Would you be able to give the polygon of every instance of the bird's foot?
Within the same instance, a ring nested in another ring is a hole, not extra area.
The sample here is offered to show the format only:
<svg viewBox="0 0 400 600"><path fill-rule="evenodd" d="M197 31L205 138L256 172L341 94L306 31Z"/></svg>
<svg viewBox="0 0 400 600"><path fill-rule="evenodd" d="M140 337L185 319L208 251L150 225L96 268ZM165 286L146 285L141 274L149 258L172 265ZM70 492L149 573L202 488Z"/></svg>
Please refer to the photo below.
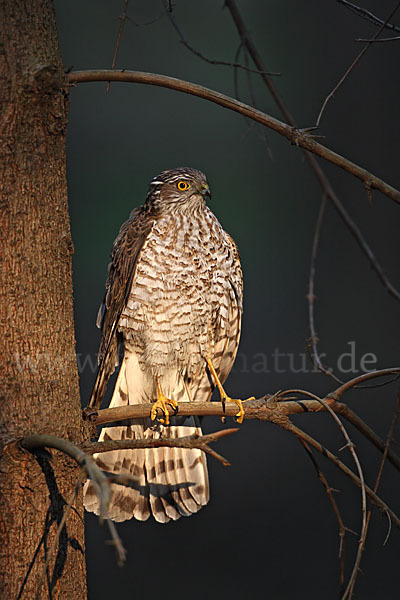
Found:
<svg viewBox="0 0 400 600"><path fill-rule="evenodd" d="M163 425L169 425L169 417L168 404L174 409L176 415L178 408L178 402L165 396L162 391L157 381L157 399L154 403L151 410L151 420L154 421L157 417L157 410L160 409L164 416L164 418L160 417L159 420Z"/></svg>
<svg viewBox="0 0 400 600"><path fill-rule="evenodd" d="M224 410L225 412L225 403L228 402L232 402L236 403L239 409L239 411L235 416L236 420L240 425L243 421L244 417L244 413L243 402L246 402L250 400L254 400L256 398L254 397L250 397L244 400L230 398L225 392L221 397L221 401L223 405ZM223 418L222 417L224 423L224 416Z"/></svg>
<svg viewBox="0 0 400 600"><path fill-rule="evenodd" d="M246 400L234 399L230 398L226 393L220 381L217 373L213 365L212 360L208 358L206 361L208 365L209 369L215 380L216 385L219 391L221 400L223 407L225 413L225 402L232 402L236 403L239 408L239 412L235 416L236 420L240 425L243 421L244 417L244 410L242 404L244 402L256 399L253 397L247 398ZM222 417L222 422L225 422L225 417Z"/></svg>

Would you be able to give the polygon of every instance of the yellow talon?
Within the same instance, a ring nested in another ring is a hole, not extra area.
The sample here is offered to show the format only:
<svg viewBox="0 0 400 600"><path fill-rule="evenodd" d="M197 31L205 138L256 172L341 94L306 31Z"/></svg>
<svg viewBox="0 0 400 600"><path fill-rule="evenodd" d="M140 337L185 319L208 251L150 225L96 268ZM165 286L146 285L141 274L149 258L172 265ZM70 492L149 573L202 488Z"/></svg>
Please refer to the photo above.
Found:
<svg viewBox="0 0 400 600"><path fill-rule="evenodd" d="M247 398L246 400L234 399L230 398L226 393L221 383L213 365L211 359L207 359L207 363L214 378L218 389L220 394L221 402L225 408L225 402L232 402L236 403L239 408L239 412L235 416L235 417L240 425L243 421L244 417L244 411L242 403L250 400L254 400L254 397ZM222 417L223 423L224 421L224 417Z"/></svg>
<svg viewBox="0 0 400 600"><path fill-rule="evenodd" d="M165 418L159 418L160 422L165 425L169 425L169 413L167 405L171 405L176 412L178 408L178 404L175 400L168 398L162 393L160 385L157 379L156 381L157 389L157 399L154 403L151 410L151 420L154 421L157 417L157 410L160 409L164 415Z"/></svg>

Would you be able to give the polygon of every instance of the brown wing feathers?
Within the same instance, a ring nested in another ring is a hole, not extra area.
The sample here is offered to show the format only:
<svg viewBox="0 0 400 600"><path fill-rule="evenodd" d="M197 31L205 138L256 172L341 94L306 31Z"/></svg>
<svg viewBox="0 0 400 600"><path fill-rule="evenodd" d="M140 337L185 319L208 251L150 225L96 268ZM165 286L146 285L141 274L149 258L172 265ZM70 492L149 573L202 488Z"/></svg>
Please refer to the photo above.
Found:
<svg viewBox="0 0 400 600"><path fill-rule="evenodd" d="M154 216L148 213L142 206L132 211L128 221L123 224L113 246L103 307L99 313L102 336L98 359L99 366L89 406L97 409L100 405L106 389L107 383L118 363L118 345L117 330L120 317L128 298L141 249L154 224Z"/></svg>

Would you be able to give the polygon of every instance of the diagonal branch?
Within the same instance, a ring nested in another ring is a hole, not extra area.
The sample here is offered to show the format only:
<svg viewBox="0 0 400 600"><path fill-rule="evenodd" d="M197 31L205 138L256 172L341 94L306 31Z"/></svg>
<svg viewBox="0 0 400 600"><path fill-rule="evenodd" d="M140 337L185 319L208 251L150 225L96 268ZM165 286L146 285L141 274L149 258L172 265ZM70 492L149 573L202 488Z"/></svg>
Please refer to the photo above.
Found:
<svg viewBox="0 0 400 600"><path fill-rule="evenodd" d="M259 70L250 68L237 62L231 62L213 59L207 57L199 51L194 48L186 39L175 18L173 15L172 11L168 10L168 0L162 0L165 8L165 13L170 21L172 26L175 30L182 44L191 52L209 64L214 65L228 66L236 69L239 68L251 73L262 74ZM279 75L279 73L269 73L269 75Z"/></svg>
<svg viewBox="0 0 400 600"><path fill-rule="evenodd" d="M287 139L293 144L311 152L325 159L355 176L370 188L377 189L400 205L400 192L376 176L344 157L315 141L314 137L286 124L263 112L216 91L197 84L167 76L137 71L129 71L91 70L71 72L67 74L70 84L87 82L114 81L137 83L164 87L200 97L241 114L272 129ZM332 192L327 195L331 196Z"/></svg>
<svg viewBox="0 0 400 600"><path fill-rule="evenodd" d="M300 429L293 425L292 424L290 431L298 437L303 440L332 462L359 487L361 488L361 483L358 477L341 461L331 452L316 440ZM370 500L383 512L388 514L397 527L400 527L400 520L394 512L378 497L374 491L367 486L365 486L366 493Z"/></svg>
<svg viewBox="0 0 400 600"><path fill-rule="evenodd" d="M126 19L127 19L127 12L129 0L124 0L124 6L122 15L120 18L120 25L117 37L117 39L112 62L111 69L114 69L117 57L119 47L122 34ZM111 83L109 81L107 87L107 92L109 92Z"/></svg>
<svg viewBox="0 0 400 600"><path fill-rule="evenodd" d="M308 445L303 439L299 438L299 440L307 453L316 471L317 475L327 494L338 523L339 535L339 551L340 571L340 575L339 577L341 589L342 589L344 583L345 551L345 539L346 531L350 531L344 524L339 508L335 500L332 492L335 491L330 487L324 474L321 470L311 450Z"/></svg>
<svg viewBox="0 0 400 600"><path fill-rule="evenodd" d="M399 414L400 404L400 393L398 393L395 407L392 420L387 437L383 454L373 491L376 493L379 486L382 475L385 462L388 455L390 445L393 438L396 422L398 418ZM351 598L353 593L358 573L361 560L361 553L359 555L357 565L357 570L354 571L347 588L349 598ZM369 526L372 513L370 508L367 515L366 527L365 536Z"/></svg>
<svg viewBox="0 0 400 600"><path fill-rule="evenodd" d="M321 403L334 419L338 425L346 441L346 446L344 447L349 449L355 463L360 484L362 501L362 521L361 532L356 557L348 585L342 597L342 600L346 600L347 597L351 598L353 582L355 582L363 550L365 545L368 526L367 525L366 491L365 481L362 469L355 447L341 421L328 404L323 400L314 394L303 390L301 392ZM372 491L376 494L376 488Z"/></svg>
<svg viewBox="0 0 400 600"><path fill-rule="evenodd" d="M400 301L400 293L390 282L384 272L371 249L364 238L359 228L351 218L335 193L328 179L313 155L303 146L305 158L316 177L324 193L329 199L354 237L384 286L391 295ZM229 10L237 28L243 46L247 48L254 63L260 71L266 71L265 66L259 53L246 28L245 24L237 6L235 0L226 0L225 4ZM263 73L262 78L287 123L296 129L296 123L276 89L273 82L267 73ZM364 184L369 194L371 187L368 180L364 180Z"/></svg>
<svg viewBox="0 0 400 600"><path fill-rule="evenodd" d="M376 16L371 12L364 8L359 6L352 3L347 0L338 0L336 1L342 4L356 14L364 18L369 21L375 25L380 25L384 24L384 28L400 32L400 27L396 25L389 23L385 23L383 20Z"/></svg>
<svg viewBox="0 0 400 600"><path fill-rule="evenodd" d="M318 128L323 114L328 103L334 96L337 91L341 86L367 51L371 47L372 43L376 40L382 31L400 7L400 1L389 15L386 20L379 28L371 40L370 39L348 68L337 84L327 96L324 101L319 112L316 123L316 128Z"/></svg>
<svg viewBox="0 0 400 600"><path fill-rule="evenodd" d="M310 334L310 338L307 342L307 346L311 359L314 364L320 371L336 380L339 384L343 382L338 379L331 369L329 369L323 365L318 350L318 343L319 339L315 327L314 308L316 296L315 293L315 278L317 257L322 223L326 205L326 196L324 195L321 202L316 224L315 228L311 255L309 275L308 290L307 298L308 304L308 311Z"/></svg>

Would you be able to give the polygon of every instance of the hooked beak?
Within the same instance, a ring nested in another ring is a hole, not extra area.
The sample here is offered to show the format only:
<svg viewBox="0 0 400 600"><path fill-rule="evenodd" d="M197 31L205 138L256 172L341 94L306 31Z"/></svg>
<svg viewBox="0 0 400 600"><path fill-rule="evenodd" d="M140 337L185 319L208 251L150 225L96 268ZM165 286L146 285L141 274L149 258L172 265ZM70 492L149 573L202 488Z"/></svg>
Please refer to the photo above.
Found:
<svg viewBox="0 0 400 600"><path fill-rule="evenodd" d="M201 184L198 189L198 192L204 197L208 199L212 198L211 197L211 192L209 186L206 184Z"/></svg>

